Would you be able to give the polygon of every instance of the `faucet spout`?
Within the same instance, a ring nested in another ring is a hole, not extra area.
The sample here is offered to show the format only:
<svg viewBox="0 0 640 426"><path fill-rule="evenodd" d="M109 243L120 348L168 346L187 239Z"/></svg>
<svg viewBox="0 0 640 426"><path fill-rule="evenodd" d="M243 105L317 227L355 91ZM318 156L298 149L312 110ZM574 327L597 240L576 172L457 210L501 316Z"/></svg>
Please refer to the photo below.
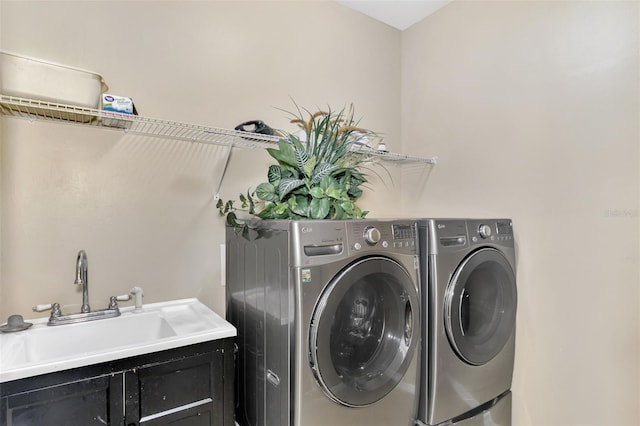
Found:
<svg viewBox="0 0 640 426"><path fill-rule="evenodd" d="M83 301L81 311L82 313L86 313L90 312L88 289L88 262L86 253L84 250L80 250L77 257L76 266L76 276L75 285L82 286L83 294Z"/></svg>

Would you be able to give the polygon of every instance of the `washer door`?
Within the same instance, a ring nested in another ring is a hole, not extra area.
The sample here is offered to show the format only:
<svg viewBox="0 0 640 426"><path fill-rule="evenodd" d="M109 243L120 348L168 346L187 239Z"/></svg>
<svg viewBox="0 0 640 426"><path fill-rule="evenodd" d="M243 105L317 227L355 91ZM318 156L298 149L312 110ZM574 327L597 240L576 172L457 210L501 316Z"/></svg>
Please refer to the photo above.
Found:
<svg viewBox="0 0 640 426"><path fill-rule="evenodd" d="M500 251L490 248L484 248L473 253L460 264L446 290L444 310L446 331L451 345L464 361L473 365L481 365L487 363L499 353L509 339L515 326L517 295L515 274L510 264Z"/></svg>
<svg viewBox="0 0 640 426"><path fill-rule="evenodd" d="M327 396L341 404L353 407L366 406L374 403L389 393L403 378L415 354L420 334L419 327L420 311L416 284L404 267L392 259L375 256L361 259L349 265L336 275L324 290L315 308L310 327L309 347L310 363L316 379Z"/></svg>

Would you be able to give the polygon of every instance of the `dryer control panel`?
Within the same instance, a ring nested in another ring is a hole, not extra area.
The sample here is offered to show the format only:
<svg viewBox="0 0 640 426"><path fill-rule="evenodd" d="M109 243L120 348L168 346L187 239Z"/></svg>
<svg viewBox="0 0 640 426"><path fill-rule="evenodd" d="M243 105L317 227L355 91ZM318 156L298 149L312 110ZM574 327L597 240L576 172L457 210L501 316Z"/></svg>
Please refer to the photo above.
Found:
<svg viewBox="0 0 640 426"><path fill-rule="evenodd" d="M508 219L490 219L484 220L481 219L477 220L468 220L467 224L470 241L472 243L491 243L504 245L508 246L513 245L513 230L512 221Z"/></svg>
<svg viewBox="0 0 640 426"><path fill-rule="evenodd" d="M438 254L444 252L450 253L464 251L471 247L489 245L510 248L514 248L514 238L512 221L508 219L431 219L418 222L422 232L426 232L424 239L428 242L423 249L427 254Z"/></svg>

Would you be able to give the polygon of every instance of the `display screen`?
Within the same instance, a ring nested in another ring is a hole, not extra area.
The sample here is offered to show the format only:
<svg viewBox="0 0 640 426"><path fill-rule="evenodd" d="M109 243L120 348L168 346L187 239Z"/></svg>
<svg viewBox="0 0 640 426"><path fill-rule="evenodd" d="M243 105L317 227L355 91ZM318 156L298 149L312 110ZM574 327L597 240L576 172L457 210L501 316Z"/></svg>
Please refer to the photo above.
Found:
<svg viewBox="0 0 640 426"><path fill-rule="evenodd" d="M415 228L410 225L393 225L393 237L395 240L400 239L415 239Z"/></svg>
<svg viewBox="0 0 640 426"><path fill-rule="evenodd" d="M511 222L497 222L496 227L497 229L497 233L503 235L511 235L512 233L512 227Z"/></svg>

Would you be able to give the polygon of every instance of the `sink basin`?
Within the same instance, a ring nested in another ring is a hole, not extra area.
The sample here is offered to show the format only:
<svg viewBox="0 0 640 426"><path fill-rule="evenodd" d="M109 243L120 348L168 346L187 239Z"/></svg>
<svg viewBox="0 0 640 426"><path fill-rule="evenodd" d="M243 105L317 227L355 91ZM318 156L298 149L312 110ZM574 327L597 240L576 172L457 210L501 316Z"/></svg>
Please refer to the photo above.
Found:
<svg viewBox="0 0 640 426"><path fill-rule="evenodd" d="M0 333L0 383L41 374L165 350L202 342L235 336L236 332L234 327L196 299L184 299L166 302L144 305L142 312L135 313L132 306L121 308L121 315L117 317L52 327L47 325L47 318L27 320L35 325L24 331L13 333Z"/></svg>

